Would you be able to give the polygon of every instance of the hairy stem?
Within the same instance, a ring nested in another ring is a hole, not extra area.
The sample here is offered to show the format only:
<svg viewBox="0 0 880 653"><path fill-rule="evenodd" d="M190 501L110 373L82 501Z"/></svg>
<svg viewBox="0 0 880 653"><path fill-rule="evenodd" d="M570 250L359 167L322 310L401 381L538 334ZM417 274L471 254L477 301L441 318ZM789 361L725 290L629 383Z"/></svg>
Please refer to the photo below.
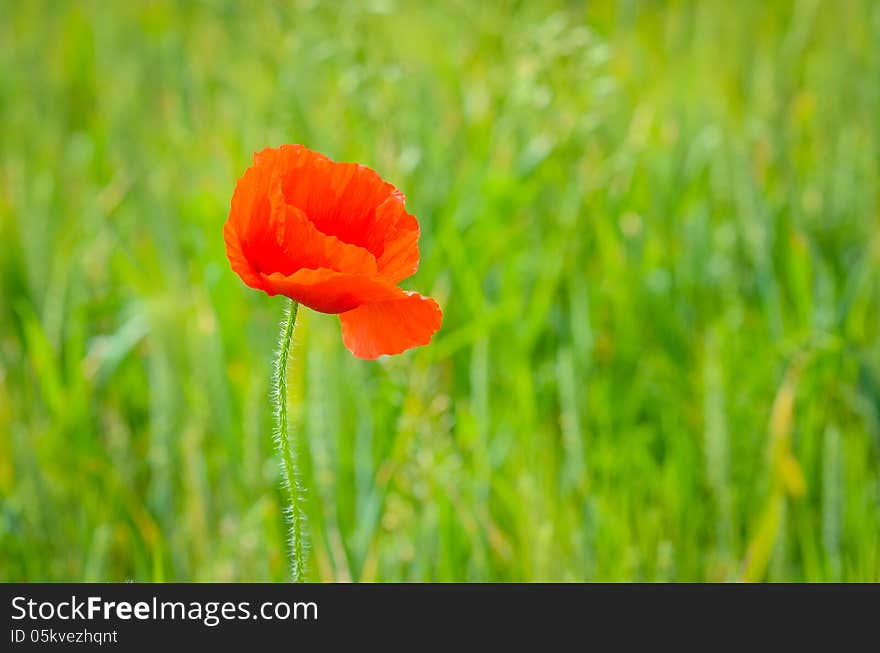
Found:
<svg viewBox="0 0 880 653"><path fill-rule="evenodd" d="M275 361L272 392L276 421L274 440L281 459L283 482L287 503L285 513L289 529L289 541L292 582L303 582L304 574L306 541L305 516L303 505L303 493L296 464L296 455L288 429L287 390L287 373L292 338L299 304L292 299L283 317L277 357Z"/></svg>

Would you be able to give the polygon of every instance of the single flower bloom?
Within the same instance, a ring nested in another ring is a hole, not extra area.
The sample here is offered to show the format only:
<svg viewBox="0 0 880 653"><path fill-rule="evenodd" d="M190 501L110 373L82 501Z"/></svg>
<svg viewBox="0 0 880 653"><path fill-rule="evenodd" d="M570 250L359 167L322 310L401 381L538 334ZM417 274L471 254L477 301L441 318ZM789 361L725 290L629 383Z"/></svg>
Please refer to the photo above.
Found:
<svg viewBox="0 0 880 653"><path fill-rule="evenodd" d="M254 155L254 163L237 182L224 232L227 256L233 269L247 285L271 295L281 294L317 311L340 315L344 345L357 357L372 360L383 354L398 354L410 348L426 344L440 327L442 311L434 299L400 289L397 284L417 271L419 260L418 240L420 231L417 219L405 210L405 196L371 169L357 163L338 163L301 145L283 145L278 148L268 148Z"/></svg>

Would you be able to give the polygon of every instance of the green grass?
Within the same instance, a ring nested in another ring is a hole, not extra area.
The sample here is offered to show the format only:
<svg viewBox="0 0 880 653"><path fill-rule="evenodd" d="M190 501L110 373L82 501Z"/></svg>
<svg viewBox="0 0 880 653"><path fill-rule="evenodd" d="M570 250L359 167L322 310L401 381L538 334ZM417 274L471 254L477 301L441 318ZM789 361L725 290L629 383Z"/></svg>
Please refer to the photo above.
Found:
<svg viewBox="0 0 880 653"><path fill-rule="evenodd" d="M378 362L358 361L343 348L336 318L301 310L290 380L312 531L309 580L880 580L880 36L880 4L871 0L772 2L453 2L449 3L23 2L0 0L0 580L284 580L287 570L279 468L273 451L269 385L283 301L245 288L225 260L222 230L235 180L262 147L298 141L338 159L362 161L402 188L422 226L420 271L403 285L437 297L446 313L433 345Z"/></svg>

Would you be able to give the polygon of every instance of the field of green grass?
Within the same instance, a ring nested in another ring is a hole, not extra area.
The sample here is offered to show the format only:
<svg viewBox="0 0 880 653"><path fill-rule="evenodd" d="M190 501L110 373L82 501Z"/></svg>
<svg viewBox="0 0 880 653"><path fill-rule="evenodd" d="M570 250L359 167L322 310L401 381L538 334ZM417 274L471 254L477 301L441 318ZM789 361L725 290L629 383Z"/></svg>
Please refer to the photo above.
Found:
<svg viewBox="0 0 880 653"><path fill-rule="evenodd" d="M0 580L281 581L287 577L285 534L269 397L273 353L285 301L245 288L226 261L222 233L232 191L256 149L299 142L339 160L362 161L401 188L422 227L420 271L403 286L433 295L445 309L444 325L430 346L375 362L359 361L343 348L336 317L301 310L291 369L290 402L304 475L311 540L309 581L728 581L880 581L880 4L872 0L504 2L24 2L0 0Z"/></svg>

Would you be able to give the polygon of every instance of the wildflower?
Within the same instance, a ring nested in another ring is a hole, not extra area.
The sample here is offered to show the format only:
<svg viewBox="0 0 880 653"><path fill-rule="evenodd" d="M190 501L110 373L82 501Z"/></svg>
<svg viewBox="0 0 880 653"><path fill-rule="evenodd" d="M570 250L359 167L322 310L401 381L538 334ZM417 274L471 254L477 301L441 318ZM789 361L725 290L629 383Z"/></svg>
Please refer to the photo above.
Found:
<svg viewBox="0 0 880 653"><path fill-rule="evenodd" d="M416 218L406 211L404 195L370 168L357 163L338 163L301 145L283 145L278 148L268 148L254 155L254 163L237 182L224 232L227 255L233 269L247 285L271 295L281 294L317 311L340 315L344 345L357 357L372 360L383 354L398 354L410 348L428 343L441 324L442 311L434 299L400 289L397 284L415 272L419 262L418 240L420 231Z"/></svg>

